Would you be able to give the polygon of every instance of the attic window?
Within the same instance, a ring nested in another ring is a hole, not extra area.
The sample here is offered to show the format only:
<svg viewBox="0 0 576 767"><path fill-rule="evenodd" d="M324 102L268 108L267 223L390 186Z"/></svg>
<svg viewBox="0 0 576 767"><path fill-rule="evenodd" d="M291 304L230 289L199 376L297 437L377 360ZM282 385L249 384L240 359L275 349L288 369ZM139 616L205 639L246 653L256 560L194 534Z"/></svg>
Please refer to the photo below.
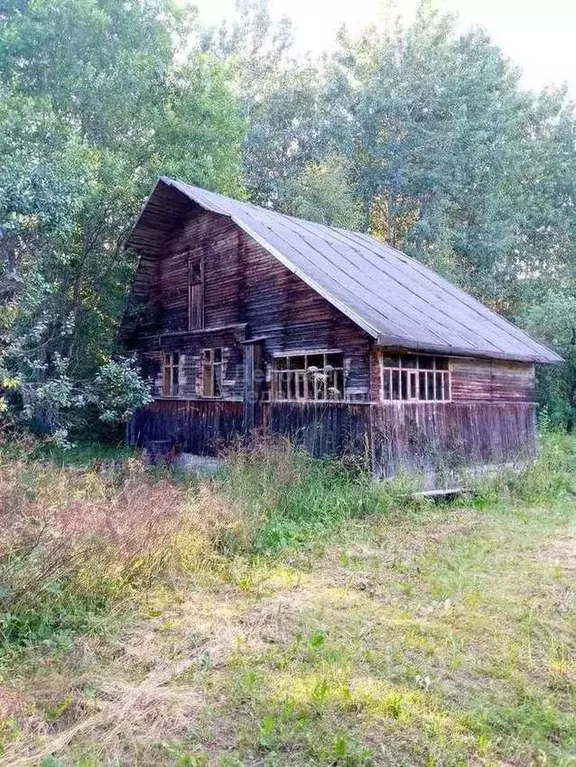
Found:
<svg viewBox="0 0 576 767"><path fill-rule="evenodd" d="M449 362L447 358L441 357L409 355L383 356L381 360L382 378L382 400L387 401L401 400L424 401L449 401L451 397Z"/></svg>
<svg viewBox="0 0 576 767"><path fill-rule="evenodd" d="M202 353L202 390L203 396L210 397L222 397L222 381L223 359L222 348L213 348L211 349L204 349Z"/></svg>
<svg viewBox="0 0 576 767"><path fill-rule="evenodd" d="M204 265L201 258L195 257L188 251L188 273L189 277L188 284L188 329L192 330L204 327Z"/></svg>
<svg viewBox="0 0 576 767"><path fill-rule="evenodd" d="M164 353L163 364L163 396L168 397L175 397L179 395L180 381L180 355L178 352Z"/></svg>
<svg viewBox="0 0 576 767"><path fill-rule="evenodd" d="M272 384L272 395L274 400L305 401L342 400L344 395L344 363L342 353L338 352L279 356L275 358L273 368L271 372Z"/></svg>

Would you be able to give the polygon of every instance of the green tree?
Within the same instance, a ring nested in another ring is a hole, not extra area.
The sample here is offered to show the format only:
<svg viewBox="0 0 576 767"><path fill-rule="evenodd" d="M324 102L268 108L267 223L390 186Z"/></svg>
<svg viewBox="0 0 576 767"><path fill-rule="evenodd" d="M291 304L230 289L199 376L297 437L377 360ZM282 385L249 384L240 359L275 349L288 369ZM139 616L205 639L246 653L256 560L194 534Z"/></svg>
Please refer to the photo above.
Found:
<svg viewBox="0 0 576 767"><path fill-rule="evenodd" d="M109 363L125 298L135 266L135 256L124 251L123 244L127 230L158 173L168 173L225 193L242 194L241 147L245 126L222 64L197 49L188 50L188 35L194 24L193 16L161 0L54 0L33 0L11 4L0 16L0 90L5 97L0 105L0 250L3 275L2 333L2 362L5 380L20 381L30 401L60 380L62 397L53 397L55 412L81 404L76 384L92 382L101 366Z"/></svg>
<svg viewBox="0 0 576 767"><path fill-rule="evenodd" d="M360 229L362 224L361 208L348 178L347 169L338 157L329 157L325 161L309 165L293 179L289 179L286 184L286 200L284 206L284 211L305 219L333 226L354 230Z"/></svg>
<svg viewBox="0 0 576 767"><path fill-rule="evenodd" d="M557 349L563 355L565 362L557 366L543 366L539 371L539 399L555 426L566 426L573 429L576 425L576 295L575 284L572 291L551 291L538 303L526 308L520 318L523 325L530 331Z"/></svg>

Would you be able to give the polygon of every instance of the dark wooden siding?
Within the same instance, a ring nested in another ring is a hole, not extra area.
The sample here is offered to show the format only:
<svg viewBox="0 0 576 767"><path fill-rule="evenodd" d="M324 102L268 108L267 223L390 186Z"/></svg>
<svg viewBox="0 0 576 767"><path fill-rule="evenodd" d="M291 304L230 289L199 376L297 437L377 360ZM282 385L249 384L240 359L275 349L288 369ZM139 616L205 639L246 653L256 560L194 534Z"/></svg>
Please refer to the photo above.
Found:
<svg viewBox="0 0 576 767"><path fill-rule="evenodd" d="M455 358L451 360L452 397L453 401L501 401L532 402L536 401L534 365L528 363L518 363L496 360L488 360Z"/></svg>
<svg viewBox="0 0 576 767"><path fill-rule="evenodd" d="M191 379L199 370L196 360L202 348L222 346L238 371L234 376L237 385L225 389L224 397L237 398L242 393L242 340L251 337L264 338L264 359L270 361L275 354L320 349L340 349L344 354L348 371L346 386L349 398L369 401L369 337L351 321L280 263L261 246L237 228L233 221L208 212L191 215L185 223L167 238L159 256L156 296L161 308L153 328L148 321L143 327L134 345L146 355L145 369L159 382L160 351L178 351L188 359L187 383L182 392L183 397L200 396L199 382ZM202 259L204 280L204 332L188 333L189 261ZM243 333L224 338L222 329L242 325Z"/></svg>
<svg viewBox="0 0 576 767"><path fill-rule="evenodd" d="M155 441L165 441L183 451L199 455L216 456L240 438L243 428L243 408L241 403L218 400L157 400L149 406L139 411L129 424L128 433L128 442L133 445L145 446Z"/></svg>
<svg viewBox="0 0 576 767"><path fill-rule="evenodd" d="M403 468L433 473L446 466L498 463L533 454L536 444L533 365L467 358L451 359L452 401L447 403L404 402L380 403L380 349L373 346L369 336L226 218L190 206L185 216L179 207L170 229L163 232L163 245L158 244L156 260L148 256L137 281L139 300L148 302L139 322L131 325L131 346L142 352L145 372L157 383L156 395L161 395L161 366L164 352L179 351L182 361L180 398L159 399L136 415L128 434L133 445L164 439L186 451L213 456L226 448L254 424L274 434L285 435L317 456L340 456L347 453L368 457L377 474L389 477ZM258 338L258 357L270 362L274 355L318 350L341 349L347 366L346 395L350 401L335 403L257 403L251 408L249 420L242 400L246 391L244 343ZM203 348L221 348L224 362L221 400L202 398L201 357ZM204 297L204 328L189 331L189 261L203 263Z"/></svg>
<svg viewBox="0 0 576 767"><path fill-rule="evenodd" d="M373 407L372 433L375 472L383 476L392 476L401 470L414 471L442 471L475 465L500 464L533 457L537 445L535 406L527 403L486 403L453 402L449 403L397 403Z"/></svg>
<svg viewBox="0 0 576 767"><path fill-rule="evenodd" d="M346 455L364 458L378 476L389 477L403 470L432 474L477 465L494 465L532 457L536 449L535 406L525 403L397 403L382 405L336 403L266 403L257 406L259 410L258 421L266 432L287 437L317 457L339 457ZM191 402L160 400L140 412L130 425L129 442L144 445L151 440L165 440L188 452L211 455L223 452L243 434L243 408L241 403L218 401L199 401Z"/></svg>
<svg viewBox="0 0 576 767"><path fill-rule="evenodd" d="M352 398L369 399L369 365L368 356L370 341L366 334L330 304L246 235L241 234L241 256L245 270L244 297L242 301L243 317L248 323L249 332L252 336L265 338L265 352L269 357L275 354L318 349L341 349L349 367L349 372L346 384L348 395Z"/></svg>

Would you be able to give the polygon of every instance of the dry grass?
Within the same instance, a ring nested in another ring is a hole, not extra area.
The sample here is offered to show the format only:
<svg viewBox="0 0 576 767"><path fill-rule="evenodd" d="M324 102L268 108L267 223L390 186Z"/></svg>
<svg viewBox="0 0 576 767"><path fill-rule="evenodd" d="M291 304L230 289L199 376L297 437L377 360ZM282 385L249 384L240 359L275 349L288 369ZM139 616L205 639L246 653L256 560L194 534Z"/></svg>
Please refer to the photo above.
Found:
<svg viewBox="0 0 576 767"><path fill-rule="evenodd" d="M9 532L12 551L40 518L45 552L84 552L55 581L70 582L69 608L79 593L95 593L95 572L102 579L114 572L114 586L100 610L107 619L114 604L128 600L127 621L102 630L89 605L82 608L93 618L71 628L64 647L42 640L0 665L0 763L8 765L94 765L119 764L237 767L241 765L519 765L569 765L576 754L576 630L575 599L576 503L569 490L544 502L495 501L488 491L474 507L421 505L390 512L390 497L369 496L364 485L331 469L320 482L303 475L299 456L243 456L224 481L176 481L167 475L146 473L138 463L81 469L28 461L0 463L0 493L18 524ZM299 523L327 532L279 550L275 544L284 528L291 540ZM328 507L342 489L336 527L329 528ZM50 607L63 602L48 590L38 592ZM317 508L326 527L316 528L310 520ZM529 494L543 493L534 479ZM264 540L271 541L270 553L260 551ZM364 516L356 519L349 509L359 509ZM362 506L350 505L356 495Z"/></svg>
<svg viewBox="0 0 576 767"><path fill-rule="evenodd" d="M209 483L178 485L171 476L150 474L139 460L127 460L119 466L97 465L89 468L57 467L48 461L7 458L0 452L0 657L43 642L63 641L94 626L95 615L108 616L113 606L138 596L143 590L160 584L174 585L180 577L205 567L208 560L215 565L230 545L247 550L255 533L236 504Z"/></svg>

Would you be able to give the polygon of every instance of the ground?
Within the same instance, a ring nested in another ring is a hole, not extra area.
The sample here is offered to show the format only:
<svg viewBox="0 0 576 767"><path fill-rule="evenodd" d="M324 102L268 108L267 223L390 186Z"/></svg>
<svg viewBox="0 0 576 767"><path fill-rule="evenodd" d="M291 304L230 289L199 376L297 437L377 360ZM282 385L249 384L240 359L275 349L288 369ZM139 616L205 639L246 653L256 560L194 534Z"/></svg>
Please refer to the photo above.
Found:
<svg viewBox="0 0 576 767"><path fill-rule="evenodd" d="M154 589L139 606L139 615L116 630L78 638L66 653L30 657L0 688L0 702L9 732L2 765L132 764L237 766L244 765L563 765L576 764L576 617L574 606L576 579L576 498L567 497L547 505L427 505L399 514L348 521L337 533L272 555L223 557L220 563L169 589Z"/></svg>

